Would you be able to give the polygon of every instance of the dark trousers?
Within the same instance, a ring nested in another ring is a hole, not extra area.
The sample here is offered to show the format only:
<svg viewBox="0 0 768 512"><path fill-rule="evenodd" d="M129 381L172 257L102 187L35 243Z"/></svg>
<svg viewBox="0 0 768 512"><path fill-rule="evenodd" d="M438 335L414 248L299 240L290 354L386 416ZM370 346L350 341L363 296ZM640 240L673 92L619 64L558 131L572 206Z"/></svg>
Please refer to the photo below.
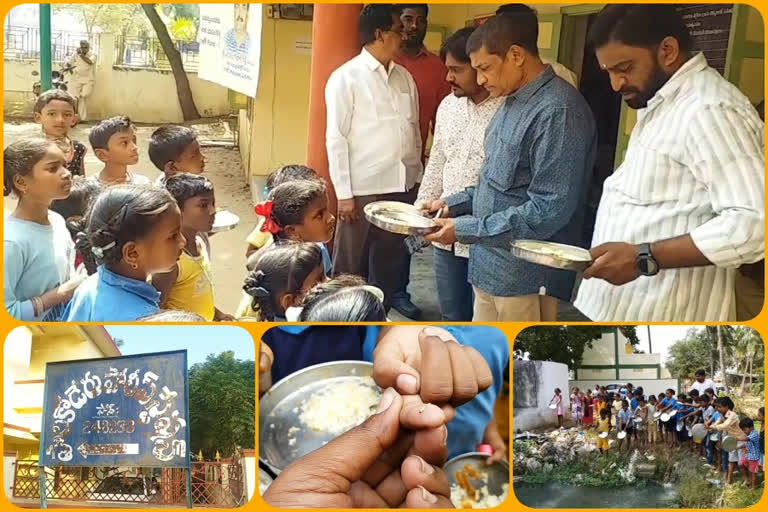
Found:
<svg viewBox="0 0 768 512"><path fill-rule="evenodd" d="M409 255L404 242L405 236L388 232L375 227L366 220L363 210L366 205L373 202L386 200L413 203L415 191L354 197L358 220L352 223L340 221L336 227L333 257L332 276L346 273L362 276L368 283L381 289L385 295L384 306L391 307L393 294L407 286L407 275L405 270L409 260Z"/></svg>
<svg viewBox="0 0 768 512"><path fill-rule="evenodd" d="M407 290L410 280L411 256L408 252L405 264L402 269L401 274L398 279L398 285L394 293L394 297L399 298L405 298L410 300L410 295ZM407 200L404 202L414 203L418 195L418 191L421 183L417 183L413 189L407 193Z"/></svg>
<svg viewBox="0 0 768 512"><path fill-rule="evenodd" d="M457 256L452 252L433 246L433 262L435 273L441 317L442 321L471 322L473 314L473 292L472 287L468 280L468 258Z"/></svg>

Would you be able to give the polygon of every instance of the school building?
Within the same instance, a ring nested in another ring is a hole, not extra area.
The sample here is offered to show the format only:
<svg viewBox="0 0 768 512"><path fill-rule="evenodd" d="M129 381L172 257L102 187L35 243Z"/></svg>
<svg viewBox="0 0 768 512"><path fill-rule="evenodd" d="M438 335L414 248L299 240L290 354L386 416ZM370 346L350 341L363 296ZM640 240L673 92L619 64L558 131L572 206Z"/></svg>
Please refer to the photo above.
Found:
<svg viewBox="0 0 768 512"><path fill-rule="evenodd" d="M257 195L261 189L259 179L281 164L305 162L326 176L324 85L331 71L358 53L357 19L363 4L317 4L310 10L292 9L298 13L305 13L293 19L274 4L264 4L261 58L257 98L236 95L242 108L239 113L239 144L247 180L256 184L252 189ZM531 4L539 14L539 47L542 57L558 61L577 74L582 92L593 107L600 134L597 172L608 176L622 160L636 119L636 111L629 109L611 89L609 81L586 46L588 28L604 4ZM689 24L696 48L704 51L711 65L737 86L756 104L763 100L764 80L764 41L762 16L755 8L741 4L683 5L681 13ZM429 4L428 31L424 46L436 53L443 40L459 28L479 24L493 14L500 4Z"/></svg>
<svg viewBox="0 0 768 512"><path fill-rule="evenodd" d="M4 343L3 377L4 381L3 414L3 477L5 493L11 497L18 461L38 461L39 441L41 429L45 370L47 362L120 356L120 352L113 339L102 326L86 326L49 324L18 327L9 333Z"/></svg>
<svg viewBox="0 0 768 512"><path fill-rule="evenodd" d="M679 379L673 379L669 372L661 363L661 353L635 353L633 347L618 327L606 327L601 337L593 342L591 347L586 348L579 366L571 369L573 374L573 380L569 381L569 390L578 386L582 391L594 389L595 385L606 386L613 384L623 385L630 381L635 388L642 386L646 395L649 393L658 394L669 388L680 390Z"/></svg>

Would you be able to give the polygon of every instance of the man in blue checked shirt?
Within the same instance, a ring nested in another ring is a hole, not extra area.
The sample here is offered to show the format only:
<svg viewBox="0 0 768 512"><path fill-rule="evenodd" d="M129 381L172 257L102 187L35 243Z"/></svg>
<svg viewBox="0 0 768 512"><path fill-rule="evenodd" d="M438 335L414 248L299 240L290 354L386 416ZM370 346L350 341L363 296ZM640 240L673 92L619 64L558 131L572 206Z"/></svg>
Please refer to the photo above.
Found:
<svg viewBox="0 0 768 512"><path fill-rule="evenodd" d="M591 109L578 91L556 75L551 66L543 64L537 52L538 22L534 11L498 15L479 27L469 38L467 46L473 68L477 70L478 80L494 97L507 96L487 129L485 140L485 159L477 186L427 205L430 211L441 211L446 218L435 220L442 228L425 239L443 244L464 243L470 245L469 276L475 295L473 321L553 321L557 320L558 300L570 301L576 273L533 264L511 256L511 242L522 239L545 240L574 245L582 244L581 236L597 145L597 132Z"/></svg>

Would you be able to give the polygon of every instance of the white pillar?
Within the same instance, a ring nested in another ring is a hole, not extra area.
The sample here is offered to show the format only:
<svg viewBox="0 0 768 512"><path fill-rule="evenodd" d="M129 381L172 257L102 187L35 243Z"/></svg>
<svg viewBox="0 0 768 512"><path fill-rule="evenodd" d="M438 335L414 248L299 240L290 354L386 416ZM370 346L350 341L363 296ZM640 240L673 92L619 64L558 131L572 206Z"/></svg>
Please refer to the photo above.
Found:
<svg viewBox="0 0 768 512"><path fill-rule="evenodd" d="M15 472L15 464L17 457L17 452L13 451L5 451L3 455L3 478L5 493L9 501L11 501L13 496L13 487Z"/></svg>
<svg viewBox="0 0 768 512"><path fill-rule="evenodd" d="M241 461L243 466L245 487L244 492L248 502L253 498L254 490L258 488L257 474L258 470L257 467L255 450L244 449L242 452L242 456Z"/></svg>

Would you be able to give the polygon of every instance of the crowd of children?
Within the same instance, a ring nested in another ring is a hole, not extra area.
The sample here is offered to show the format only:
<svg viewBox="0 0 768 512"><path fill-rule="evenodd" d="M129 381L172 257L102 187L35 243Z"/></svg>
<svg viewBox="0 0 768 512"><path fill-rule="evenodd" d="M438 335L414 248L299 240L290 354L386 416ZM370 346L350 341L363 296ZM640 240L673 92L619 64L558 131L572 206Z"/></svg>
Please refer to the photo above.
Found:
<svg viewBox="0 0 768 512"><path fill-rule="evenodd" d="M221 321L235 320L376 321L386 320L380 292L355 276L338 276L328 281L331 263L325 244L334 236L335 216L329 211L326 184L313 170L301 165L283 166L268 177L266 200L255 207L256 225L248 240L242 302L234 316L216 308L212 277L210 237L216 214L214 185L202 175L206 164L194 129L169 124L154 131L149 142L149 159L162 173L154 183L147 177L129 170L139 159L135 128L128 117L113 117L90 128L89 145L104 167L91 174L85 175L85 145L69 138L69 130L76 120L75 99L65 91L53 90L40 95L35 105L35 120L41 124L43 137L18 140L4 150L4 195L13 194L18 200L15 211L5 217L4 244L4 297L6 309L19 320L108 321L156 320L160 311L188 312L187 318Z"/></svg>
<svg viewBox="0 0 768 512"><path fill-rule="evenodd" d="M717 468L725 475L726 482L730 484L735 470L740 468L744 482L756 487L758 474L764 472L764 407L760 408L756 419L761 425L758 433L752 419L739 416L734 410L734 402L727 396L716 397L714 389L708 387L702 395L694 388L687 395L668 389L657 396L651 394L646 397L642 387L635 388L631 383L626 383L626 392L608 392L604 386L596 385L594 390L587 390L583 394L579 388L574 388L570 397L571 419L580 427L589 427L596 425L598 436L597 446L601 453L607 452L610 446L608 435L611 430L615 430L618 449L630 449L633 444L640 447L650 447L660 443L666 444L669 449L677 448L686 450L706 461L710 467ZM560 390L556 388L551 404L557 407L551 407L558 420L558 426L562 428L564 412ZM735 449L728 451L721 447L725 436L735 439L737 444ZM691 435L695 425L703 425L703 431L697 436Z"/></svg>

